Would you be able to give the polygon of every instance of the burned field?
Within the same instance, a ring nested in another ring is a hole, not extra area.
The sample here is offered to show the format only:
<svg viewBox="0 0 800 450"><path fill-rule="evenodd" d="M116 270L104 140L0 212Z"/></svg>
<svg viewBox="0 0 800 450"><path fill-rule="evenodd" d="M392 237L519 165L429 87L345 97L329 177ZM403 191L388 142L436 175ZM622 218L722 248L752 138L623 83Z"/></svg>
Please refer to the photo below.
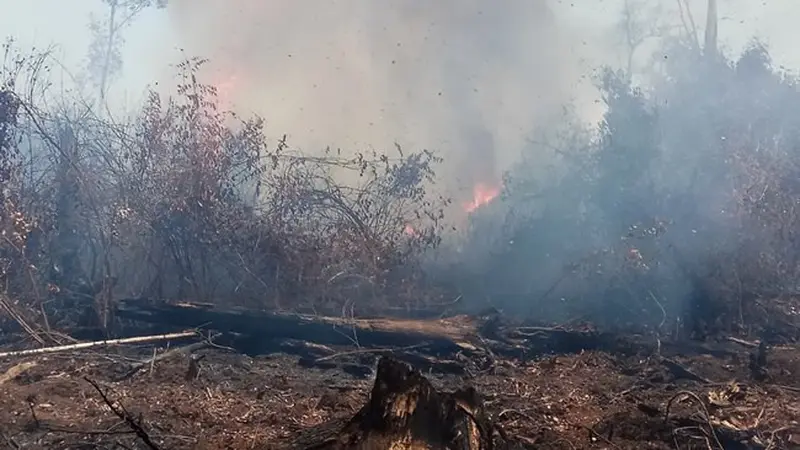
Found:
<svg viewBox="0 0 800 450"><path fill-rule="evenodd" d="M2 445L8 448L209 448L373 448L714 449L786 449L800 446L800 349L795 343L768 344L721 336L704 342L657 340L641 335L601 333L585 326L543 327L512 323L498 314L437 319L349 319L248 314L186 305L129 305L129 311L150 312L152 320L168 318L167 312L197 309L225 324L226 332L139 345L102 345L89 349L3 356L0 383ZM254 317L265 323L262 333L234 334L229 331ZM408 435L430 447L391 447Z"/></svg>
<svg viewBox="0 0 800 450"><path fill-rule="evenodd" d="M757 42L734 57L720 52L712 26L702 46L696 32L664 37L653 55L660 63L637 74L603 66L594 80L603 106L602 118L588 125L572 107L510 140L479 120L454 127L473 130L468 163L478 169L450 196L448 185L465 174L434 150L393 148L367 151L328 148L305 154L263 118L224 110L216 86L203 83L205 59L189 57L175 66L177 82L167 93L151 89L136 112L123 118L67 92L51 92L48 67L59 67L47 53L23 54L5 45L7 66L0 64L0 449L406 449L706 449L800 449L800 213L800 78L774 66L767 48ZM515 153L502 173L493 163L499 142L518 142L502 150ZM715 20L716 2L708 1L710 24Z"/></svg>

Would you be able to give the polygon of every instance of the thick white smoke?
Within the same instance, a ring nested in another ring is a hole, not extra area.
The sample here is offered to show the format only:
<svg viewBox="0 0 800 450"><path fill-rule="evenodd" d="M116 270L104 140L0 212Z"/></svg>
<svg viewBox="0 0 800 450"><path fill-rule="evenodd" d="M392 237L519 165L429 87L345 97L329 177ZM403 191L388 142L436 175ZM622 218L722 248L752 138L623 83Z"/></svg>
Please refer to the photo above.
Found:
<svg viewBox="0 0 800 450"><path fill-rule="evenodd" d="M516 157L530 132L560 112L561 105L579 95L591 95L590 83L579 84L587 72L575 50L587 49L586 35L558 17L546 1L510 0L489 3L479 0L383 0L247 0L171 0L169 11L178 42L187 54L209 57L213 78L223 86L224 97L242 111L252 111L266 117L271 135L289 134L291 142L311 152L329 145L346 149L390 149L395 142L412 149L427 148L441 152L446 160L445 173L440 174L451 191L469 189L477 183L496 183L501 171ZM460 201L470 192L454 192Z"/></svg>

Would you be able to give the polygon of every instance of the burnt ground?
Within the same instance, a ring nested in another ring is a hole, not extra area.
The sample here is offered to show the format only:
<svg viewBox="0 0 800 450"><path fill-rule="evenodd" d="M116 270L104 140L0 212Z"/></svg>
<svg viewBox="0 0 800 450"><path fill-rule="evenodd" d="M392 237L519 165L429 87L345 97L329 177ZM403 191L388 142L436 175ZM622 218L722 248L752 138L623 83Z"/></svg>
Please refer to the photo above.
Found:
<svg viewBox="0 0 800 450"><path fill-rule="evenodd" d="M241 449L270 448L305 428L353 415L367 398L378 354L364 351L341 354L329 359L335 367L311 367L289 354L250 357L221 348L207 348L195 352L194 357L202 356L198 378L187 381L190 358L182 355L156 362L122 381L132 362L148 359L155 350L150 347L75 352L0 359L0 448L95 449L149 448L104 403L91 381L96 383L116 405L122 405L161 449ZM599 351L543 357L525 362L498 359L485 372L451 375L424 372L437 388L451 390L470 383L484 396L487 410L507 434L541 449L709 449L730 448L800 448L800 348L789 346L770 348L765 370L754 374L749 356L756 349L728 341L723 353L673 356L665 363L658 355L619 356ZM665 419L671 398L669 418Z"/></svg>

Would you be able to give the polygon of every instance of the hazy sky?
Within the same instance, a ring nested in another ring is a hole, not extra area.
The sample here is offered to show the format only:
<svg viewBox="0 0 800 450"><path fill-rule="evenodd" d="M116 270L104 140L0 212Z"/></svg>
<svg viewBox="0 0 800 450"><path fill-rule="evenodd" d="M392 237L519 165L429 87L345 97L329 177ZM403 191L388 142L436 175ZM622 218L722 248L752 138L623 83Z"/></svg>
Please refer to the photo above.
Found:
<svg viewBox="0 0 800 450"><path fill-rule="evenodd" d="M112 86L111 97L133 108L142 100L146 85L173 74L170 65L180 60L179 48L212 60L210 77L225 88L225 98L244 111L254 111L264 115L274 136L289 132L293 143L310 149L330 144L343 147L384 148L396 141L408 147L438 149L448 158L450 171L466 176L465 184L492 180L515 157L532 128L551 119L565 102L576 101L584 117L595 120L600 112L588 76L599 63L620 61L612 32L623 0L437 0L171 0L168 10L148 10L126 32L124 78ZM87 28L90 13L103 13L102 0L0 0L0 35L14 36L19 48L56 46L55 53L68 70L78 72L83 64L91 36ZM800 18L800 2L793 0L719 0L720 38L724 46L738 51L755 34L767 41L777 64L800 69L800 53L793 49L800 32L792 32ZM693 0L695 19L701 27L705 20L705 1ZM671 8L676 2L661 0Z"/></svg>
<svg viewBox="0 0 800 450"><path fill-rule="evenodd" d="M0 36L14 36L22 47L56 44L68 66L76 66L84 58L90 37L86 25L90 13L103 13L102 0L0 0L4 13L0 18ZM773 55L781 64L800 68L800 52L795 51L795 43L800 34L795 25L800 17L800 3L793 0L719 0L720 15L723 19L720 26L722 39L732 44L734 48L742 46L753 34L763 37L770 43ZM164 11L150 11L143 14L127 35L126 56L128 60L127 75L135 84L143 84L151 80L159 64L153 66L149 56L155 48L160 55L175 55L176 38L171 29L171 20ZM607 33L612 26L623 0L550 0L549 2L560 15L561 21L595 35ZM696 5L696 17L702 22L704 15L704 1L692 0ZM234 9L238 0L220 0L215 3L223 3ZM146 63L136 70L139 60ZM270 3L274 0L260 0L264 3ZM325 3L331 0L318 0ZM306 3L301 0L295 3Z"/></svg>

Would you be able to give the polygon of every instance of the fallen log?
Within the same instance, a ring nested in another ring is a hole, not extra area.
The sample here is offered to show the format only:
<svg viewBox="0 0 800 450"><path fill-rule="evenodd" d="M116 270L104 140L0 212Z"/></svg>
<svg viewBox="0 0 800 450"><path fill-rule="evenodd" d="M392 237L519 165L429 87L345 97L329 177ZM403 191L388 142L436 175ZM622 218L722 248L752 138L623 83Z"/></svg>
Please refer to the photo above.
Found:
<svg viewBox="0 0 800 450"><path fill-rule="evenodd" d="M270 448L290 450L383 450L387 449L406 450L447 450L451 449L468 450L479 450L525 448L510 440L491 421L477 392L473 388L464 389L451 393L438 392L426 378L406 364L389 357L382 357L378 364L375 382L368 401L351 419L335 421L305 430L284 445Z"/></svg>
<svg viewBox="0 0 800 450"><path fill-rule="evenodd" d="M185 331L183 332L158 335L143 336L87 342L83 342L65 345L24 350L4 352L0 353L0 358L17 357L44 354L62 352L126 344L137 344L180 339L184 339L198 336L197 331Z"/></svg>
<svg viewBox="0 0 800 450"><path fill-rule="evenodd" d="M151 302L134 299L118 301L116 313L119 318L169 325L175 327L194 327L207 326L221 332L231 332L264 338L293 339L327 345L355 345L367 347L406 347L424 343L442 350L451 351L462 349L473 350L484 345L479 332L483 323L482 318L463 315L440 319L346 318L279 313L238 308L222 307L208 304Z"/></svg>
<svg viewBox="0 0 800 450"><path fill-rule="evenodd" d="M574 353L597 350L624 355L649 355L660 352L662 356L701 354L728 356L740 353L724 344L709 346L696 343L658 341L650 335L621 335L589 329L567 329L560 327L543 327L521 326L494 313L475 316L461 315L432 319L336 317L272 312L199 303L170 303L138 299L117 301L116 317L175 328L206 328L242 336L233 346L248 353L269 353L275 351L286 351L287 341L304 342L304 347L337 346L358 347L364 349L392 349L415 348L417 353L437 356L462 354L525 359L534 358L545 354ZM312 361L321 359L319 352L300 352L300 356ZM327 355L336 351L329 349Z"/></svg>

